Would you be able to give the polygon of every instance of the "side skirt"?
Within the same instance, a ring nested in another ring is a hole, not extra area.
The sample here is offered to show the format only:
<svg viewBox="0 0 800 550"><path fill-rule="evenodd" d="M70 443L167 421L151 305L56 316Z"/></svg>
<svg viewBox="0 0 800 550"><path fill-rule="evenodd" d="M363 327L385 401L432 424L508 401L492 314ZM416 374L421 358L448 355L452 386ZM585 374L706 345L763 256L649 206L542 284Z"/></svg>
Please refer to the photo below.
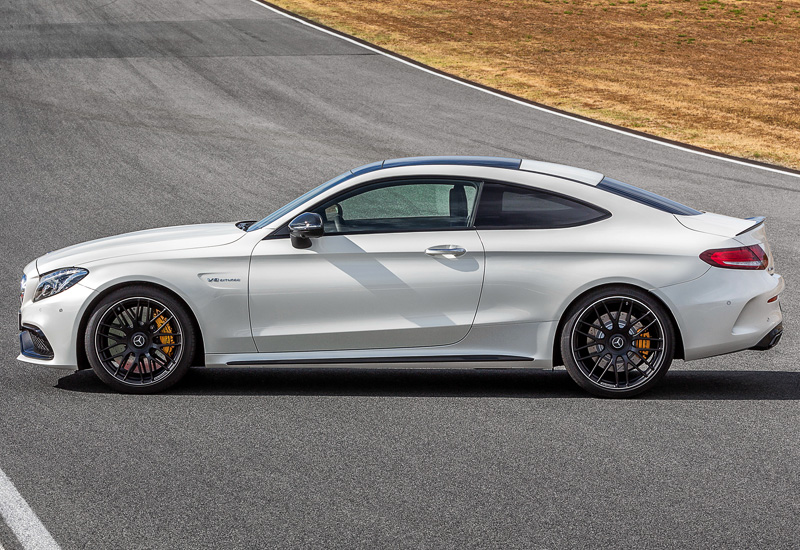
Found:
<svg viewBox="0 0 800 550"><path fill-rule="evenodd" d="M256 366L279 365L334 365L383 363L394 364L423 363L475 363L498 362L533 362L533 358L511 355L432 355L428 356L358 357L342 357L313 359L309 358L295 359L269 359L246 361L235 360L226 362L227 366Z"/></svg>

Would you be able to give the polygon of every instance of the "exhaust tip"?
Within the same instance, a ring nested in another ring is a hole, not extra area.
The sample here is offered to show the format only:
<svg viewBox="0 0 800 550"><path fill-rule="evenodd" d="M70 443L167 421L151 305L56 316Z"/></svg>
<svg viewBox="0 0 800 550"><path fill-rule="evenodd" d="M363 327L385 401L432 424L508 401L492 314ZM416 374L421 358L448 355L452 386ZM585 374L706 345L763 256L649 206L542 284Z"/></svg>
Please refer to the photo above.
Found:
<svg viewBox="0 0 800 550"><path fill-rule="evenodd" d="M750 348L751 350L764 351L768 350L776 346L781 340L783 332L783 328L782 323L773 329L754 346Z"/></svg>

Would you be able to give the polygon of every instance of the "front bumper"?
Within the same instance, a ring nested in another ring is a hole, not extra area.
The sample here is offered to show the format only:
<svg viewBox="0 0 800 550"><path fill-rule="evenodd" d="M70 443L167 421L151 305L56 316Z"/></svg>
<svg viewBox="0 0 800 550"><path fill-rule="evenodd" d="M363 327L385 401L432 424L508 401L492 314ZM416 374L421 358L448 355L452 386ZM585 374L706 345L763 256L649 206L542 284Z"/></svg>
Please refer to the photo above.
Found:
<svg viewBox="0 0 800 550"><path fill-rule="evenodd" d="M80 320L97 292L79 283L59 294L36 302L32 302L32 295L39 278L30 278L19 313L21 352L17 358L18 360L60 369L73 370L78 369L77 350L78 335ZM37 336L43 340L37 342ZM49 345L50 353L46 352Z"/></svg>

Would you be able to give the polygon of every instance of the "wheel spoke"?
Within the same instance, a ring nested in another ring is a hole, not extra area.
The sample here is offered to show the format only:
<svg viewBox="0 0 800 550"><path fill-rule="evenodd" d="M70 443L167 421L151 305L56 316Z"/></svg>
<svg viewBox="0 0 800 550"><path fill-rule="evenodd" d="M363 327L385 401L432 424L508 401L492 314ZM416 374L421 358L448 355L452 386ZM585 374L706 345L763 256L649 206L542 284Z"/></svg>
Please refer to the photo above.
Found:
<svg viewBox="0 0 800 550"><path fill-rule="evenodd" d="M588 359L594 357L607 355L609 352L605 350L603 350L603 351L591 353L580 358L580 360L583 360Z"/></svg>
<svg viewBox="0 0 800 550"><path fill-rule="evenodd" d="M156 351L159 351L163 356L164 354L165 359L159 359L157 356L153 355L151 356L154 361L163 368L166 368L169 362L169 357L165 354L159 350Z"/></svg>
<svg viewBox="0 0 800 550"><path fill-rule="evenodd" d="M642 362L641 364L649 365L649 364L646 358L640 353L636 350L635 349L631 349L631 352L635 354L640 358Z"/></svg>
<svg viewBox="0 0 800 550"><path fill-rule="evenodd" d="M647 325L631 337L634 338L634 339L641 334L647 330L647 329L658 321L659 320L655 319L652 321Z"/></svg>
<svg viewBox="0 0 800 550"><path fill-rule="evenodd" d="M174 320L174 315L171 315L163 324L154 331L151 333L154 335L158 334L162 330L166 327L167 327L170 322L173 318Z"/></svg>
<svg viewBox="0 0 800 550"><path fill-rule="evenodd" d="M593 323L590 323L584 320L579 320L580 323L587 325L601 331L605 331L608 330L604 327Z"/></svg>
<svg viewBox="0 0 800 550"><path fill-rule="evenodd" d="M134 353L134 359L129 367L126 369L125 374L122 379L122 381L125 381L130 374L134 369L138 361Z"/></svg>
<svg viewBox="0 0 800 550"><path fill-rule="evenodd" d="M179 347L183 344L180 343L169 343L165 344L157 344L153 345L153 347L160 350L161 349L166 348Z"/></svg>
<svg viewBox="0 0 800 550"><path fill-rule="evenodd" d="M649 375L648 374L640 369L639 366L633 365L633 368L642 375L643 378L645 378Z"/></svg>
<svg viewBox="0 0 800 550"><path fill-rule="evenodd" d="M612 356L612 360L610 360L601 374L598 378L598 381L602 381L602 379L605 375L606 371L607 372L613 361L613 357Z"/></svg>
<svg viewBox="0 0 800 550"><path fill-rule="evenodd" d="M646 318L650 315L652 315L651 311L648 310L643 313L635 318L635 322L633 323L634 325L642 322L642 320Z"/></svg>
<svg viewBox="0 0 800 550"><path fill-rule="evenodd" d="M628 376L629 371L630 373L630 369L628 367L628 355L627 353L621 357L623 357L622 361L625 363L625 386L629 386L631 382L629 377ZM633 363L631 363L631 366L633 366Z"/></svg>
<svg viewBox="0 0 800 550"><path fill-rule="evenodd" d="M592 343L576 348L574 348L574 351L580 351L591 347L595 347L599 344L593 343Z"/></svg>
<svg viewBox="0 0 800 550"><path fill-rule="evenodd" d="M605 300L601 302L603 306L606 311L610 321L614 324L618 324L614 317L606 301Z"/></svg>
<svg viewBox="0 0 800 550"><path fill-rule="evenodd" d="M602 316L602 315L599 311L596 306L593 306L593 308L597 316L597 319L601 325L603 325ZM605 330L607 330L607 328L602 329Z"/></svg>
<svg viewBox="0 0 800 550"><path fill-rule="evenodd" d="M106 351L108 351L116 347L118 347L124 345L124 343L117 341L118 342L114 344L98 351L98 353L102 353Z"/></svg>
<svg viewBox="0 0 800 550"><path fill-rule="evenodd" d="M591 379L591 376L594 372L596 368L602 359L602 356L598 357L589 373L588 377Z"/></svg>
<svg viewBox="0 0 800 550"><path fill-rule="evenodd" d="M110 359L114 359L123 355L124 354L130 353L128 349L126 348L123 352L107 357Z"/></svg>
<svg viewBox="0 0 800 550"><path fill-rule="evenodd" d="M126 362L128 353L127 350L123 357L117 364L117 366L114 375L117 376L124 363Z"/></svg>
<svg viewBox="0 0 800 550"><path fill-rule="evenodd" d="M119 312L118 318L122 324L123 323L126 328L132 329L134 326L132 319L128 311L127 307L122 306Z"/></svg>
<svg viewBox="0 0 800 550"><path fill-rule="evenodd" d="M576 329L576 331L577 333L592 339L592 340L599 341L601 340L597 337L590 334Z"/></svg>

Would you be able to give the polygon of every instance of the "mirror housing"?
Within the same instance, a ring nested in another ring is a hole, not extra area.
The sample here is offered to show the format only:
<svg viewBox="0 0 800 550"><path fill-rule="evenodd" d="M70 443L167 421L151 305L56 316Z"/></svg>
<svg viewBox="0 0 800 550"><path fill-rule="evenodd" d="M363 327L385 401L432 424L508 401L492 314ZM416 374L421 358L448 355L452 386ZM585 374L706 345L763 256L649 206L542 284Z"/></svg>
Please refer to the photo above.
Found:
<svg viewBox="0 0 800 550"><path fill-rule="evenodd" d="M324 235L324 227L322 218L319 214L307 212L298 216L290 222L288 226L292 244L295 248L309 248L311 244L310 238L316 238Z"/></svg>

